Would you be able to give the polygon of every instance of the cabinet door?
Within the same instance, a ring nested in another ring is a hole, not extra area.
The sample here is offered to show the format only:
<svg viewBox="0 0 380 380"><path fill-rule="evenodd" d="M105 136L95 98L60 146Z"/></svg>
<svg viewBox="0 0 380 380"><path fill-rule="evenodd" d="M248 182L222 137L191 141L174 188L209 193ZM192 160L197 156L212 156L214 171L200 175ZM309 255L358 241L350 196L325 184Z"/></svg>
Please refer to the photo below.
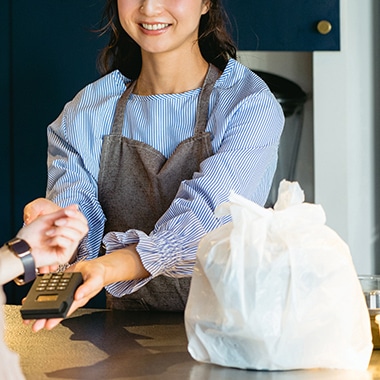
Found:
<svg viewBox="0 0 380 380"><path fill-rule="evenodd" d="M101 45L99 38L92 30L97 27L101 16L103 1L69 0L54 1L48 0L20 0L12 2L11 14L12 22L11 76L12 80L11 98L12 106L12 118L11 129L13 136L12 156L13 188L13 203L15 219L19 226L22 221L22 210L25 204L37 197L45 195L46 181L46 153L47 149L46 132L47 125L56 119L66 103L84 86L99 76L96 70L96 57Z"/></svg>
<svg viewBox="0 0 380 380"><path fill-rule="evenodd" d="M1 195L2 221L7 228L0 230L1 243L11 238L23 224L22 216L24 205L36 198L45 196L47 147L46 130L47 126L58 117L66 102L72 99L81 88L99 77L96 67L96 58L101 48L107 42L92 31L99 27L104 4L103 0L33 0L2 0L0 6L0 19L2 28L7 25L7 37L1 36L2 47L7 47L1 57L1 75L5 80L1 79L0 103L1 111L6 110L2 119L1 142L6 148L2 153L1 166L5 185ZM27 287L18 288L9 283L7 287L8 302L19 303L22 296L26 293Z"/></svg>
<svg viewBox="0 0 380 380"><path fill-rule="evenodd" d="M0 171L1 175L0 188L0 208L1 212L0 223L0 246L8 239L10 239L12 230L11 225L12 221L10 200L12 191L11 162L10 157L11 135L9 126L11 119L10 86L11 88L10 67L10 60L7 58L10 50L10 21L9 17L10 7L10 0L8 1L0 2L0 45L2 50L0 58L0 112L1 118L0 131L1 135L0 142Z"/></svg>
<svg viewBox="0 0 380 380"><path fill-rule="evenodd" d="M222 0L224 4L231 23L231 30L239 50L280 51L305 51L328 50L340 50L339 0L267 0L263 1L257 0Z"/></svg>

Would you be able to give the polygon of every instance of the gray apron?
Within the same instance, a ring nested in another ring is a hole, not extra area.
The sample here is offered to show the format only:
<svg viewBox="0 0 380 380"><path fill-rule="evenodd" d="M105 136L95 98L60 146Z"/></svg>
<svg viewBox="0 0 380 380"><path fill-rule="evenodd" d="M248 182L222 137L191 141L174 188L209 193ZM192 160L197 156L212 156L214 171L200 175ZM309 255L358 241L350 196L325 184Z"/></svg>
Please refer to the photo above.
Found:
<svg viewBox="0 0 380 380"><path fill-rule="evenodd" d="M117 104L111 134L104 137L102 148L100 169L98 182L99 200L107 220L105 226L105 233L112 231L126 231L131 228L143 231L148 234L154 229L155 224L169 207L175 196L182 181L193 177L194 172L199 170L200 163L212 154L210 134L205 132L208 116L208 110L209 98L216 80L219 76L219 70L211 64L198 99L195 131L193 136L181 142L168 159L154 148L144 143L122 136L122 132L125 109L129 97L133 90L135 82L131 83L122 95ZM187 300L191 278L173 278L160 275L132 294L119 298L107 294L107 307L124 310L148 310L183 311Z"/></svg>

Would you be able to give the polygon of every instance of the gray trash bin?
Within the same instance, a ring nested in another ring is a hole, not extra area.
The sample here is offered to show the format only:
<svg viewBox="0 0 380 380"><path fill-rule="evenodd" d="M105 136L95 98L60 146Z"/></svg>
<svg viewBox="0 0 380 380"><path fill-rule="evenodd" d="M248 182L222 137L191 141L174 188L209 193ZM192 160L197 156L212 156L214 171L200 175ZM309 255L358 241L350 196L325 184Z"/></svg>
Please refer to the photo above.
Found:
<svg viewBox="0 0 380 380"><path fill-rule="evenodd" d="M266 82L271 91L279 102L282 107L285 117L285 123L283 133L280 142L277 168L274 176L273 183L265 207L272 207L277 199L279 183L284 179L291 181L295 181L295 172L300 143L302 131L304 105L307 99L307 94L295 83L287 79L271 73L253 70L258 75Z"/></svg>

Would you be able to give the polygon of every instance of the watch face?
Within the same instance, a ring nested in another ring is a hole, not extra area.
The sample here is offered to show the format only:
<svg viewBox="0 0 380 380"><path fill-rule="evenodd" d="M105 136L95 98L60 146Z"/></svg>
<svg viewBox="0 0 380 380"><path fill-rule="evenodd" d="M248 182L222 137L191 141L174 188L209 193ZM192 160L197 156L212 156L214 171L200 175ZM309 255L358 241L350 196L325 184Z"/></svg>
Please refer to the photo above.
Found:
<svg viewBox="0 0 380 380"><path fill-rule="evenodd" d="M26 253L30 253L30 249L31 251L29 244L25 241L21 239L17 238L15 238L8 242L8 244L9 248L13 250L15 254L19 255L23 255Z"/></svg>

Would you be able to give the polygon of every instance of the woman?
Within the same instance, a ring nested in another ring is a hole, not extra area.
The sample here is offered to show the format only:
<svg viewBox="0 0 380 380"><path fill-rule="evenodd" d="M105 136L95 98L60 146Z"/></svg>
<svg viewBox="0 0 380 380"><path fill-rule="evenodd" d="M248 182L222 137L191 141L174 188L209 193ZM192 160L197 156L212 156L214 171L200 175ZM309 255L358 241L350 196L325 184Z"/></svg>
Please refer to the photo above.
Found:
<svg viewBox="0 0 380 380"><path fill-rule="evenodd" d="M15 278L15 280L18 284L31 281L36 277L36 267L42 272L57 269L58 265L66 263L72 256L77 246L88 230L87 222L83 215L79 212L76 206L71 206L58 211L38 218L29 225L23 228L18 232L17 237L0 248L0 284L4 284ZM15 380L24 378L18 363L18 358L16 354L9 351L3 341L3 315L0 311L0 379L5 380ZM0 287L0 304L4 304L5 298L1 288Z"/></svg>
<svg viewBox="0 0 380 380"><path fill-rule="evenodd" d="M108 0L106 11L111 38L101 57L102 78L83 89L65 108L61 115L48 129L49 147L47 198L36 200L25 207L25 222L73 202L78 203L89 221L90 232L79 248L77 257L97 258L102 239L107 254L96 259L80 263L76 267L87 280L77 292L78 307L104 287L115 297L108 296L108 303L112 308L142 310L183 310L185 306L198 243L206 233L227 222L229 218L219 219L213 214L217 205L227 200L231 190L263 205L268 195L276 166L278 145L284 122L281 107L260 78L235 60L236 50L226 31L220 0Z"/></svg>

